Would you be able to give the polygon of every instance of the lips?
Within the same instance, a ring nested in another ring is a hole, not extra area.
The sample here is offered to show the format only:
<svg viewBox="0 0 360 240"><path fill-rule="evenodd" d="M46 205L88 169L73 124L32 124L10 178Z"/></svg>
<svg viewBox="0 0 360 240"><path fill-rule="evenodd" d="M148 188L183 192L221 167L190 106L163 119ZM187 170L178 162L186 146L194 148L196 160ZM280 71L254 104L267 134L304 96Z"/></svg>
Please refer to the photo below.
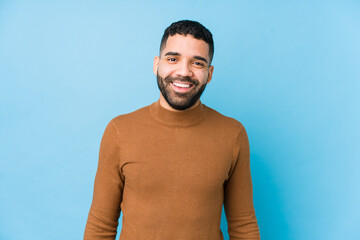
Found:
<svg viewBox="0 0 360 240"><path fill-rule="evenodd" d="M171 87L174 92L181 93L187 93L191 91L198 85L198 81L187 76L188 77L167 77L164 79Z"/></svg>
<svg viewBox="0 0 360 240"><path fill-rule="evenodd" d="M186 82L170 82L171 85L173 90L176 92L182 93L186 93L192 90L194 86L194 84Z"/></svg>
<svg viewBox="0 0 360 240"><path fill-rule="evenodd" d="M177 82L173 82L171 83L177 87L185 88L189 88L193 85L190 83Z"/></svg>

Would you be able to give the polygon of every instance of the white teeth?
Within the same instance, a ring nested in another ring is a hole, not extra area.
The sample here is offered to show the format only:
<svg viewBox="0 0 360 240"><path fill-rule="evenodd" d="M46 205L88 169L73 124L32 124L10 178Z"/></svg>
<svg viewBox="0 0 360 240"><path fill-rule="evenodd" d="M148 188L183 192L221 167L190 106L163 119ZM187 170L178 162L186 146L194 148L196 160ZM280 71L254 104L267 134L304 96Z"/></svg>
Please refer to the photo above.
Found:
<svg viewBox="0 0 360 240"><path fill-rule="evenodd" d="M190 86L190 84L178 83L173 82L174 85L178 87L187 88L191 87Z"/></svg>

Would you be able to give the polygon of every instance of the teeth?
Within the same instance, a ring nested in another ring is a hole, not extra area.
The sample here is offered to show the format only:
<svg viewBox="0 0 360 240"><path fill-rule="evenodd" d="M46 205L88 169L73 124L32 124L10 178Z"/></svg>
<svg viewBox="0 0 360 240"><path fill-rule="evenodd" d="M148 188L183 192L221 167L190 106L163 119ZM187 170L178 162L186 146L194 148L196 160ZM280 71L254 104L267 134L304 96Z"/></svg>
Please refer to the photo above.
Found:
<svg viewBox="0 0 360 240"><path fill-rule="evenodd" d="M178 87L187 88L191 87L190 86L190 84L178 83L173 82L174 85Z"/></svg>

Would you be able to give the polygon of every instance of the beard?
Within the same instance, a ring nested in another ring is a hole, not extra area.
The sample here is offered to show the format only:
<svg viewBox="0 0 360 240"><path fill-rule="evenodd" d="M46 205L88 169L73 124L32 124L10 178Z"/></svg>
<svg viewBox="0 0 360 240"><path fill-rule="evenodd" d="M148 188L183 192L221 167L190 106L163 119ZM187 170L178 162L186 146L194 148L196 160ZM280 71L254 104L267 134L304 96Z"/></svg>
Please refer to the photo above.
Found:
<svg viewBox="0 0 360 240"><path fill-rule="evenodd" d="M157 72L157 83L160 91L167 102L171 107L177 110L183 110L187 109L191 107L195 104L202 94L207 84L208 83L200 84L198 80L187 77L182 77L174 78L170 77L162 78ZM186 82L193 84L193 88L189 92L183 93L176 92L172 89L171 82L175 81Z"/></svg>

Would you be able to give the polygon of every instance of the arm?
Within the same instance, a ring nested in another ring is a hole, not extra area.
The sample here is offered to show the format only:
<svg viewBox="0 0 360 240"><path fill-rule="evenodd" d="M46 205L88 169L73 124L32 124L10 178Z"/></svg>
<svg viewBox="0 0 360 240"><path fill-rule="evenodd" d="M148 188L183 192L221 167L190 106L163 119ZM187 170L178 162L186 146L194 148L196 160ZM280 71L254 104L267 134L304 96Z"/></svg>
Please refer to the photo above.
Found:
<svg viewBox="0 0 360 240"><path fill-rule="evenodd" d="M224 207L226 216L228 223L228 232L231 240L249 239L256 240L260 239L259 229L258 227L253 204L252 187L250 168L250 154L248 138L243 126L241 130L238 134L234 153L235 162L229 177L225 185L224 196Z"/></svg>
<svg viewBox="0 0 360 240"><path fill-rule="evenodd" d="M106 128L101 141L99 155L99 160L95 180L93 198L85 229L84 240L115 239L117 230L119 215L120 217L120 205L124 183L124 179L119 170L119 154L118 131L113 122L111 120Z"/></svg>

